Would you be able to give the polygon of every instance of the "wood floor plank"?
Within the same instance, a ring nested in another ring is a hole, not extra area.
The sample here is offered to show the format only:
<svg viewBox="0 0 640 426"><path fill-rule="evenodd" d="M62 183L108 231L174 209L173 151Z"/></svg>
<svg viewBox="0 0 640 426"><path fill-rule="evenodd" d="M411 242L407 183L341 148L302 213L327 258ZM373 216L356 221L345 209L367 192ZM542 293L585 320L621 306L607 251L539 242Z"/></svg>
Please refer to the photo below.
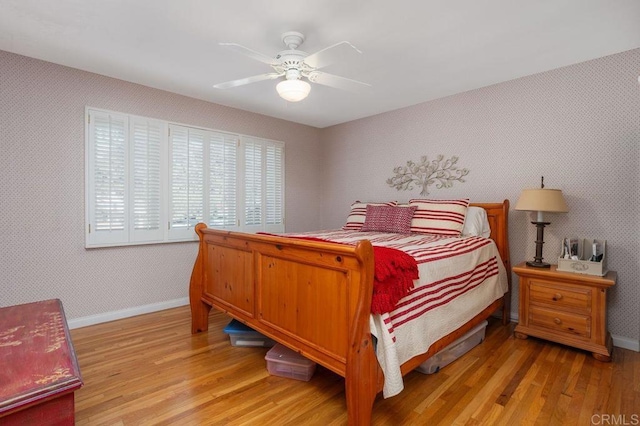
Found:
<svg viewBox="0 0 640 426"><path fill-rule="evenodd" d="M443 422L451 423L459 421L466 422L471 416L476 417L482 410L484 406L490 410L494 408L495 401L509 381L510 376L514 374L523 355L522 351L513 351L502 365L505 368L499 368L490 377L486 377L483 381L477 383L471 390L461 397L456 397L455 409L443 418Z"/></svg>
<svg viewBox="0 0 640 426"><path fill-rule="evenodd" d="M512 397L518 387L519 387L525 376L532 368L532 366L538 354L534 351L530 351L530 352L523 361L518 363L518 369L514 375L510 379L509 383L503 390L495 402L500 405L505 406Z"/></svg>
<svg viewBox="0 0 640 426"><path fill-rule="evenodd" d="M533 424L534 415L540 411L540 406L536 405L536 401L542 401L541 397L542 387L530 381L528 381L518 388L518 397L510 399L505 406L505 410L501 418L497 419L494 424L502 426ZM487 421L485 424L489 424Z"/></svg>
<svg viewBox="0 0 640 426"><path fill-rule="evenodd" d="M223 329L230 319L220 312L211 313L209 332L190 334L190 312L187 306L164 311L73 330L71 332L85 386L76 392L76 425L83 425L307 425L345 425L347 421L343 379L320 365L309 383L268 375L264 358L268 349L232 347ZM522 340L513 338L513 325L502 326L498 320L490 319L485 341L458 360L432 375L413 372L405 376L405 389L400 395L386 399L379 395L374 405L373 425L439 425L590 424L594 414L624 415L629 420L640 411L640 353L615 348L612 364L595 361L589 353L533 338Z"/></svg>
<svg viewBox="0 0 640 426"><path fill-rule="evenodd" d="M592 359L583 353L578 355L585 355L580 359L581 363L579 372L571 393L571 401L567 410L570 414L567 418L565 424L570 426L584 424L579 422L580 416L575 413L581 413L585 405L585 397L592 367Z"/></svg>

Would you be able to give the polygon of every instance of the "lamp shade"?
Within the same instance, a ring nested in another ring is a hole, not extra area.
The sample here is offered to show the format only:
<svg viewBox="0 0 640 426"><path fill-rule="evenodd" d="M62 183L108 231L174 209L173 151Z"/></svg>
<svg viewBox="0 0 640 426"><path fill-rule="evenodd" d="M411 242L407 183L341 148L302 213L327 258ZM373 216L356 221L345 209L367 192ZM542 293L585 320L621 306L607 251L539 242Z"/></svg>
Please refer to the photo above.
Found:
<svg viewBox="0 0 640 426"><path fill-rule="evenodd" d="M524 189L515 207L515 210L564 213L569 211L568 207L565 201L561 190L555 189Z"/></svg>
<svg viewBox="0 0 640 426"><path fill-rule="evenodd" d="M306 98L310 92L311 87L308 82L297 79L291 79L282 81L276 85L276 89L280 97L290 102L297 102L302 100Z"/></svg>

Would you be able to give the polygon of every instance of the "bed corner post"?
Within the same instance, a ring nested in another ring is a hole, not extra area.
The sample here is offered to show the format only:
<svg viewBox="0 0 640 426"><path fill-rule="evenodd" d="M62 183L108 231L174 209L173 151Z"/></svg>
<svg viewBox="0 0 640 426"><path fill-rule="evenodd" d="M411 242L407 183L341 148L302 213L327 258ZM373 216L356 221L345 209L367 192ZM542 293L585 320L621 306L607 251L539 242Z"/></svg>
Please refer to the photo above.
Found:
<svg viewBox="0 0 640 426"><path fill-rule="evenodd" d="M345 382L348 416L348 425L371 425L373 405L379 388L379 379L381 372L374 349L369 324L370 310L373 291L374 267L373 247L369 241L362 241L356 245L356 254L364 266L362 270L364 271L357 289L351 291L365 292L364 297L358 297L359 304L353 317L353 322L350 326L349 344L346 367Z"/></svg>
<svg viewBox="0 0 640 426"><path fill-rule="evenodd" d="M211 306L203 302L201 298L203 293L204 263L204 257L206 256L203 231L207 226L203 223L196 224L195 231L199 238L199 245L198 254L193 269L190 281L190 287L189 292L192 322L191 330L192 334L208 330L208 319Z"/></svg>
<svg viewBox="0 0 640 426"><path fill-rule="evenodd" d="M345 377L345 388L348 416L348 425L353 426L370 425L372 420L372 414L373 406L378 390L379 385L378 380L378 375L380 368L373 350L373 345L371 339L359 348L353 348L359 353L353 357L347 363L347 369Z"/></svg>
<svg viewBox="0 0 640 426"><path fill-rule="evenodd" d="M503 202L504 226L503 250L506 255L504 261L504 263L506 270L508 285L508 292L504 297L502 317L502 324L507 326L510 322L512 287L512 275L510 257L510 252L508 234L508 218L510 206L510 201L506 198Z"/></svg>

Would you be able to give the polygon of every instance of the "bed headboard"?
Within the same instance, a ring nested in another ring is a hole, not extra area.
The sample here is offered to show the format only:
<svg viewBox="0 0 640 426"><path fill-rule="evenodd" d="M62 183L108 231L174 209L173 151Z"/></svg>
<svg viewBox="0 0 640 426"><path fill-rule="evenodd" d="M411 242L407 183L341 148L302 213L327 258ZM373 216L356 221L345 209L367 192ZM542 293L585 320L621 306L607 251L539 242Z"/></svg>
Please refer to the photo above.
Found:
<svg viewBox="0 0 640 426"><path fill-rule="evenodd" d="M509 291L511 291L511 268L508 235L508 216L510 203L509 200L505 200L501 203L471 203L470 205L484 208L487 213L488 219L491 229L491 234L490 238L494 240L496 244L506 270L509 284Z"/></svg>
<svg viewBox="0 0 640 426"><path fill-rule="evenodd" d="M509 200L505 200L501 203L472 203L469 205L473 206L480 207L486 210L491 230L490 238L493 239L498 247L499 252L506 267L510 266L510 258L508 236L508 224Z"/></svg>

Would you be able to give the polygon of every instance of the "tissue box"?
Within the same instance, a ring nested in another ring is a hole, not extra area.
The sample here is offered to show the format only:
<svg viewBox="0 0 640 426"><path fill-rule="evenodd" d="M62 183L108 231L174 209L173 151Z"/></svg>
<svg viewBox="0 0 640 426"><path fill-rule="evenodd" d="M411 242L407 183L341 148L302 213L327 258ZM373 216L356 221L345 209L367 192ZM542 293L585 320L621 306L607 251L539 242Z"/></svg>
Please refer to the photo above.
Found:
<svg viewBox="0 0 640 426"><path fill-rule="evenodd" d="M578 260L566 259L561 255L558 260L557 271L570 272L592 275L601 276L607 275L608 270L606 264L607 257L606 252L606 240L582 239L578 239ZM598 244L602 255L602 258L599 262L591 261L593 253L593 245L594 243ZM564 248L560 253L564 253Z"/></svg>

